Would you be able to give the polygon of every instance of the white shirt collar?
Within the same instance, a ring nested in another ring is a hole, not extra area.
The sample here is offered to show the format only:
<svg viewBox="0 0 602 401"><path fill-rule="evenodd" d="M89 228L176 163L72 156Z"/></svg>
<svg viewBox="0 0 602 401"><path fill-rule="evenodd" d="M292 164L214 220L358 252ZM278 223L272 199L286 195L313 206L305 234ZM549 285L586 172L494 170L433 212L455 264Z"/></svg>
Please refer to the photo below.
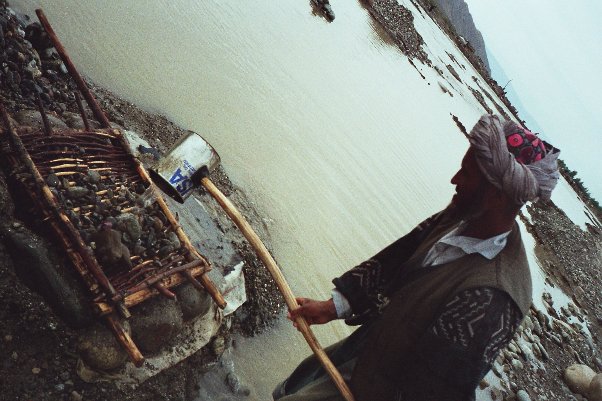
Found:
<svg viewBox="0 0 602 401"><path fill-rule="evenodd" d="M503 249L507 242L507 238L510 233L510 231L485 239L481 239L459 235L465 229L466 225L463 221L458 227L451 231L436 242L427 253L422 263L422 266L434 266L451 262L469 254L477 253L490 260L496 257Z"/></svg>
<svg viewBox="0 0 602 401"><path fill-rule="evenodd" d="M508 231L486 239L481 239L459 235L465 228L465 223L462 223L455 229L450 232L440 239L437 243L441 243L460 248L465 254L478 253L487 258L488 259L493 259L506 246L507 238L511 231Z"/></svg>

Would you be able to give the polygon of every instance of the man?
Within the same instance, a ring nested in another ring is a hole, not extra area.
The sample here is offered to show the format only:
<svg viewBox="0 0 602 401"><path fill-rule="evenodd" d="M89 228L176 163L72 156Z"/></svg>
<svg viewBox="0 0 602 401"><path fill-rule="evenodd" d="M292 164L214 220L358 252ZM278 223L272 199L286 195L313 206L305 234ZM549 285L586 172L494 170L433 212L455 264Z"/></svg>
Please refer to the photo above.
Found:
<svg viewBox="0 0 602 401"><path fill-rule="evenodd" d="M541 140L525 129L492 115L484 115L469 134L470 147L462 161L462 165L451 181L457 189L448 208L427 219L410 232L368 260L335 279L332 300L321 301L299 298L300 307L288 315L290 319L301 315L311 324L321 324L343 317L350 324L363 324L352 335L325 350L348 383L357 401L465 401L474 399L476 386L489 370L497 354L511 339L531 304L531 278L516 218L521 207L528 201L549 198L558 179L557 150L547 150ZM311 357L301 363L289 378L274 390L274 399L282 401L310 401L343 400L315 358Z"/></svg>

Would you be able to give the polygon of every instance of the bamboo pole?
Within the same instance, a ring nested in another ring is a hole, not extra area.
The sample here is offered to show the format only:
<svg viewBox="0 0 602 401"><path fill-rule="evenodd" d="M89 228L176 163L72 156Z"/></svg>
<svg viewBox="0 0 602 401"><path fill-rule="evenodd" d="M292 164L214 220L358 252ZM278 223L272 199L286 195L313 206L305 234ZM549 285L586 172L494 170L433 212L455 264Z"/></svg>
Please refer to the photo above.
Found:
<svg viewBox="0 0 602 401"><path fill-rule="evenodd" d="M81 100L80 94L76 91L74 93L77 105L86 131L90 131L90 126L82 103Z"/></svg>
<svg viewBox="0 0 602 401"><path fill-rule="evenodd" d="M36 94L36 99L39 111L41 115L46 136L52 136L52 129L49 122L46 114L44 110L41 98L39 94L40 93Z"/></svg>
<svg viewBox="0 0 602 401"><path fill-rule="evenodd" d="M124 347L130 358L136 367L140 367L144 362L144 357L139 350L129 335L122 326L114 315L115 314L110 314L105 316L105 320L107 324L110 329L114 334L122 346Z"/></svg>
<svg viewBox="0 0 602 401"><path fill-rule="evenodd" d="M202 260L195 260L186 264L168 269L154 275L144 280L136 286L130 288L124 292L120 294L115 294L112 299L117 302L120 301L127 296L135 293L139 291L150 287L159 282L164 278L186 270L192 268L201 266L206 267L206 265L204 265Z"/></svg>
<svg viewBox="0 0 602 401"><path fill-rule="evenodd" d="M224 194L218 189L208 177L201 178L201 183L221 206L241 231L253 247L275 281L284 298L286 303L290 310L294 310L299 308L297 301L277 264L261 240L243 216ZM354 398L349 388L337 369L322 348L305 319L298 316L295 320L298 328L301 332L312 350L343 396L348 401L354 401Z"/></svg>
<svg viewBox="0 0 602 401"><path fill-rule="evenodd" d="M75 81L78 88L84 97L97 120L99 121L102 127L110 128L110 123L108 119L89 90L83 79L79 74L63 46L62 45L44 13L41 9L36 9L36 13L41 23L70 74Z"/></svg>

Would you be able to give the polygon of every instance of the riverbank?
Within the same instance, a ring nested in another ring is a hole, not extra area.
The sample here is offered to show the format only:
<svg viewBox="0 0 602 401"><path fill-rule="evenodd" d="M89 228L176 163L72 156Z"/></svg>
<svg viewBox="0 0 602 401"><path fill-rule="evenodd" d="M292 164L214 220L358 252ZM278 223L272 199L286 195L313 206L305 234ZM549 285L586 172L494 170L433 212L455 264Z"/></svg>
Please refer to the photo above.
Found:
<svg viewBox="0 0 602 401"><path fill-rule="evenodd" d="M3 351L2 388L8 388L7 399L78 399L73 391L87 400L114 399L140 400L144 399L191 400L198 395L198 377L208 370L221 366L217 358L229 341L229 333L222 333L202 352L149 380L135 390L118 390L111 383L91 384L84 383L74 374L76 334L55 317L41 299L16 280L8 261L2 275L4 282L1 289L2 331ZM534 208L542 213L532 212L538 228L541 245L558 260L550 270L573 274L592 301L576 312L566 309L571 316L556 312L558 322L535 311L537 324L530 318L532 325L521 332L521 338L526 338L531 345L524 346L521 339L499 361L495 371L504 379L503 385L492 380L483 384L483 393L507 394L506 399L510 399L519 389L526 390L533 398L570 399L570 392L562 383L561 372L567 365L581 360L597 370L595 355L599 356L600 338L596 314L596 288L600 289L599 274L599 237L583 231L559 211L535 204ZM121 101L98 87L95 92L114 121L139 132L156 148L165 150L182 131L163 117L145 113L127 102ZM266 277L247 277L249 294L256 287L258 296L249 302L257 313L265 313L265 319L259 316L259 325L252 309L238 316L233 325L243 330L258 331L275 311L282 308L277 298L269 288L270 282ZM579 330L565 327L572 324L577 314L590 323L594 350L589 347L587 337L579 334ZM235 202L242 206L251 204L235 187L229 187L219 176L213 178L230 197L241 197ZM273 376L276 383L288 372L264 372L259 374ZM565 292L571 296L579 291L575 285L565 285ZM255 216L254 221L258 230L262 229L262 216ZM75 111L72 101L65 103L66 110ZM232 229L224 224L224 232L233 233ZM541 355L536 362L529 352ZM549 280L555 283L563 280L560 276ZM404 25L412 21L404 13ZM546 261L551 259L543 253L541 260ZM551 308L563 306L558 300ZM586 255L589 259L573 257L581 254ZM247 266L253 266L254 261L247 261ZM4 219L11 224L10 216ZM251 210L244 210L249 217Z"/></svg>
<svg viewBox="0 0 602 401"><path fill-rule="evenodd" d="M29 221L19 196L10 190L4 171L0 171L0 204L2 212L0 243L0 361L0 386L3 400L102 400L107 399L140 400L193 400L201 376L213 367L230 344L231 332L252 335L266 328L284 306L273 282L243 237L208 194L200 193L196 196L207 204L206 209L213 213L213 224L219 227L221 244L233 249L237 260L242 261L246 287L246 302L232 315L225 318L219 331L204 348L172 368L163 371L135 388L126 386L116 387L114 383L106 381L91 383L82 380L78 351L81 346L80 329L73 328L56 315L45 299L25 284L20 269L22 261L15 262L15 238L27 238L17 246L37 248L33 255L49 255L53 263L68 264L61 251L44 235L36 232L37 223ZM16 124L40 126L42 121L35 108L35 93L39 94L50 121L55 128L75 127L82 124L73 94L75 86L58 57L49 47L36 25L27 27L24 17L13 14L4 2L0 6L1 40L4 68L1 72L0 98ZM159 156L171 147L187 131L162 116L149 113L90 83L92 90L114 126L132 131L150 144ZM254 211L244 193L230 181L221 166L211 176L212 180L240 209L269 246L269 238L262 218ZM152 165L155 158L147 154L140 157L145 164ZM232 391L241 391L241 382L234 380L231 386ZM92 126L96 124L91 113L87 110ZM230 368L230 377L236 378L236 373ZM229 267L222 261L217 267Z"/></svg>

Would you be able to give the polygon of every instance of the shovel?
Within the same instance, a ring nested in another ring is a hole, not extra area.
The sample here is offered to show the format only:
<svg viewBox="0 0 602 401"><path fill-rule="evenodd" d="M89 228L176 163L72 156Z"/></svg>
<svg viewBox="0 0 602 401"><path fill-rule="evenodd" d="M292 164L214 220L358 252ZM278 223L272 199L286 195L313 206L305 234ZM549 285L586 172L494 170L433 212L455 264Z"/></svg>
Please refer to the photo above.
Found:
<svg viewBox="0 0 602 401"><path fill-rule="evenodd" d="M240 230L252 246L270 273L290 310L299 308L297 301L277 264L261 240L243 216L224 194L220 191L208 177L209 173L219 165L219 155L201 136L193 132L189 132L180 139L151 173L154 182L164 192L182 204L197 185L201 184L220 205ZM310 347L343 396L348 401L353 401L354 397L341 375L322 348L305 319L298 316L295 320L299 329Z"/></svg>

